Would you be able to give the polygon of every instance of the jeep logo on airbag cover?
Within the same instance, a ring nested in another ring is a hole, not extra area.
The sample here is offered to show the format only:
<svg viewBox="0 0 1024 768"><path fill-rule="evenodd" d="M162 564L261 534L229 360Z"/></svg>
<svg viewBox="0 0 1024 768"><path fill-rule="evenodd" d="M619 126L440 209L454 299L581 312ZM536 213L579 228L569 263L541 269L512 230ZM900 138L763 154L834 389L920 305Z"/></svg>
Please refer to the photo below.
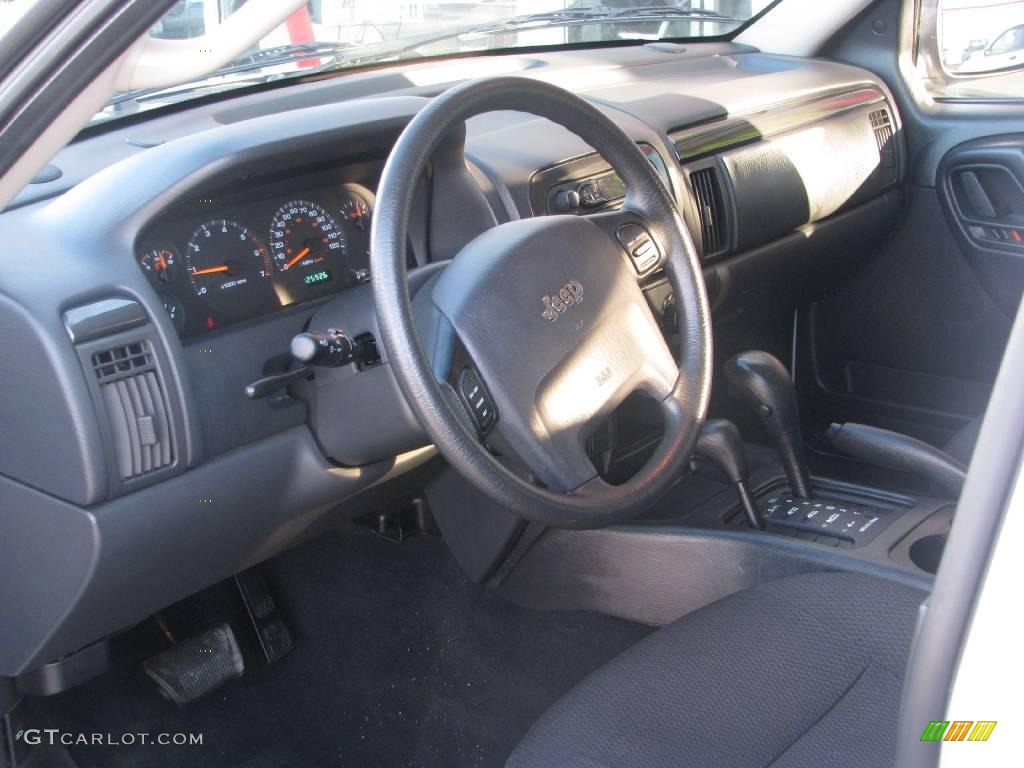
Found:
<svg viewBox="0 0 1024 768"><path fill-rule="evenodd" d="M541 299L545 307L541 314L544 319L553 322L557 320L559 314L564 313L571 305L582 303L583 289L581 283L575 280L571 280L564 286L560 288L555 296L546 295Z"/></svg>

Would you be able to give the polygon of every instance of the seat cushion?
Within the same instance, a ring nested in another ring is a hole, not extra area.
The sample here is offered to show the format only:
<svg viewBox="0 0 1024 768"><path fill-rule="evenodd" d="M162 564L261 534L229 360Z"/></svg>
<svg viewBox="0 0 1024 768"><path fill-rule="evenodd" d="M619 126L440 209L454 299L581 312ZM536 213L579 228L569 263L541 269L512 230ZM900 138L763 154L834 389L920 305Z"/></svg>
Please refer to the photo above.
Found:
<svg viewBox="0 0 1024 768"><path fill-rule="evenodd" d="M918 610L927 593L867 575L836 573L817 573L782 579L726 597L650 635L581 682L534 725L508 761L509 768L615 768L797 766L810 768L890 766L895 756L897 714L903 676Z"/></svg>

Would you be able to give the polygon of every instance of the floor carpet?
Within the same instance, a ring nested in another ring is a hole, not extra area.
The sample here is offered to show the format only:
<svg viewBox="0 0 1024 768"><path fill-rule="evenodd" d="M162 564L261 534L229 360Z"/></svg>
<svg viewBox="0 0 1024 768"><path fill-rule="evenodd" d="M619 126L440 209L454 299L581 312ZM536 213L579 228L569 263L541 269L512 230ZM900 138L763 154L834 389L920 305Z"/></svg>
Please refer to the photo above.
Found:
<svg viewBox="0 0 1024 768"><path fill-rule="evenodd" d="M70 752L79 768L166 767L270 768L280 766L501 766L516 743L538 716L581 678L647 634L650 628L591 613L528 611L465 579L440 539L422 536L397 544L367 534L329 535L286 553L265 566L273 590L296 636L296 650L272 666L264 663L229 584L201 598L209 626L229 618L246 652L246 675L200 701L180 709L160 698L138 663L164 643L151 622L120 639L116 668L95 681L44 702L52 726L74 733L202 733L202 746L70 746Z"/></svg>

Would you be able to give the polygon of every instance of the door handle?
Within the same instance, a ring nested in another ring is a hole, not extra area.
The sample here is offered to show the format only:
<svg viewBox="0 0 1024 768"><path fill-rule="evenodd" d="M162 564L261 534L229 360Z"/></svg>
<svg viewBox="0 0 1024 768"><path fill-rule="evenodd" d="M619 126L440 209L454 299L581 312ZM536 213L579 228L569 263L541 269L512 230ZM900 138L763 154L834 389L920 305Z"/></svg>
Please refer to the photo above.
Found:
<svg viewBox="0 0 1024 768"><path fill-rule="evenodd" d="M993 219L997 218L997 213L977 174L973 171L964 171L959 174L961 183L966 199L968 212L981 219Z"/></svg>

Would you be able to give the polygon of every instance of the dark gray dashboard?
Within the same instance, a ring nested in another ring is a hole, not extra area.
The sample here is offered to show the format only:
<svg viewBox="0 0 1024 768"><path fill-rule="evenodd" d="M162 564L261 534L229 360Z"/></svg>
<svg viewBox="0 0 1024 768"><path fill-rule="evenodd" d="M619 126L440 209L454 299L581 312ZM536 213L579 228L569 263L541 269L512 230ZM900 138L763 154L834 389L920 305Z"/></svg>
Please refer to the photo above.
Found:
<svg viewBox="0 0 1024 768"><path fill-rule="evenodd" d="M286 369L289 338L308 327L330 324L354 336L378 335L359 231L350 221L344 247L300 256L311 236L273 250L281 211L312 201L343 229L344 191L359 190L370 205L380 167L400 130L430 96L463 77L457 61L429 67L409 65L260 92L119 126L84 138L54 158L61 177L30 186L0 218L0 362L8 372L0 421L0 604L0 675L16 675L143 618L149 613L288 546L346 499L420 465L433 454L389 373L387 349L372 366L349 365L267 400L248 400L242 390L254 378ZM902 165L898 118L884 85L866 71L830 63L769 56L734 46L716 43L495 57L491 69L550 79L590 98L659 159L707 259L706 279L719 316L766 301L785 304L825 289L835 268L855 262L862 248L854 238L881 238L898 211ZM408 247L416 285L471 238L497 222L547 213L554 186L572 190L609 171L580 139L545 121L520 113L483 115L437 152L430 173L420 183ZM164 417L159 463L125 471L119 457L117 403L102 393L120 381L131 397L137 374ZM246 277L244 302L206 302L190 272L222 268L213 279ZM216 239L212 221L246 246L241 254L190 260L194 238ZM107 326L94 319L87 340L68 335L68 313L103 318L110 301L129 307ZM177 277L166 282L139 261L163 249L179 259ZM646 287L656 312L670 313L670 288L655 274ZM871 115L884 108L891 136L883 143ZM250 256L269 273L259 276L238 264ZM185 322L168 314L167 298L178 301ZM715 173L707 187L694 179L709 168ZM702 145L708 133L732 139ZM295 273L280 267L299 256ZM113 364L114 380L99 378Z"/></svg>
<svg viewBox="0 0 1024 768"><path fill-rule="evenodd" d="M275 312L282 308L311 302L370 282L369 233L375 199L374 190L384 161L379 158L328 169L303 172L301 168L282 176L251 176L222 186L202 190L170 208L138 236L136 255L140 267L161 299L180 336L187 339Z"/></svg>

